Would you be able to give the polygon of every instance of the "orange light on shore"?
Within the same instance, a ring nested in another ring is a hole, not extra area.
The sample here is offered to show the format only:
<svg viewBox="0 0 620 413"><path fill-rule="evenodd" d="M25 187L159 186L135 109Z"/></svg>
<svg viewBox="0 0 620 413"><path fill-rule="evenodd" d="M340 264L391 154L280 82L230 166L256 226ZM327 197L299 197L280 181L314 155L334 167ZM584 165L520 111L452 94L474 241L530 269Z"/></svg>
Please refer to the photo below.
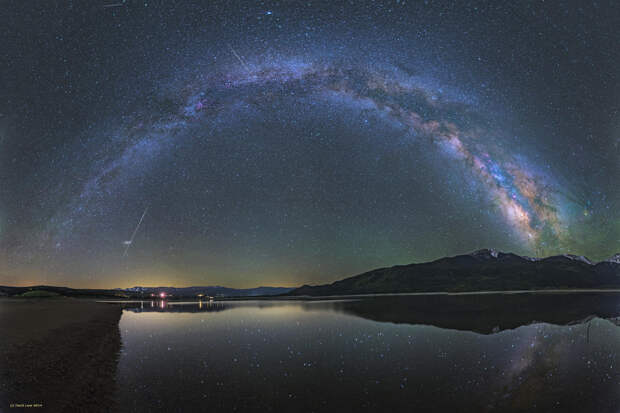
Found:
<svg viewBox="0 0 620 413"><path fill-rule="evenodd" d="M162 299L166 297L166 293L164 292L162 292L159 294Z"/></svg>

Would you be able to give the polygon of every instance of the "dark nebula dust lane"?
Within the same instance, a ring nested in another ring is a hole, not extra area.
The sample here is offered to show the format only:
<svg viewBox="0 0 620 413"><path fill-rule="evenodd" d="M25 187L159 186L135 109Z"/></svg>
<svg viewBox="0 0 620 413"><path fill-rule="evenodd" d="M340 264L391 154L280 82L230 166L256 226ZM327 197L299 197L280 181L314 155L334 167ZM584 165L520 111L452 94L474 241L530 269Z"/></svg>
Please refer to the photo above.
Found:
<svg viewBox="0 0 620 413"><path fill-rule="evenodd" d="M26 66L35 82L11 84L1 110L2 196L0 203L0 284L39 283L108 286L167 283L181 285L208 283L243 286L324 282L378 266L419 261L490 246L529 255L575 253L602 260L620 248L619 191L614 183L620 176L618 94L606 87L612 74L581 67L589 62L603 68L618 60L617 50L585 55L582 46L566 47L573 60L561 54L541 56L549 46L542 42L539 50L512 50L513 66L506 65L505 40L526 35L512 24L488 38L484 23L501 24L504 14L488 9L479 18L461 10L469 28L448 25L458 12L436 4L425 11L403 2L386 3L372 23L354 13L343 27L327 24L346 10L316 7L299 9L279 4L223 12L218 3L190 8L123 2L123 6L79 16L80 8L59 11L76 31L92 34L81 41L48 21L29 38L11 40L3 53ZM548 36L581 37L603 49L608 45L584 25L603 10L570 15L584 27L564 33L563 28L549 29ZM60 60L35 66L19 51L38 42L52 42ZM496 46L495 56L474 46L458 47L464 34ZM1 67L6 79L25 80L13 67ZM431 13L447 13L445 24L431 27ZM94 60L89 65L75 62L86 49ZM374 6L360 4L352 9L375 16ZM196 31L200 18L221 23ZM162 33L143 24L155 15ZM553 10L530 8L560 22ZM562 73L549 68L545 59L559 62ZM96 15L102 20L91 28L83 26ZM121 34L129 35L121 41L132 53L115 44ZM119 32L106 32L106 24L116 24ZM516 68L528 68L528 73L514 74ZM558 106L557 94L564 96L564 106ZM419 23L404 26L403 19Z"/></svg>

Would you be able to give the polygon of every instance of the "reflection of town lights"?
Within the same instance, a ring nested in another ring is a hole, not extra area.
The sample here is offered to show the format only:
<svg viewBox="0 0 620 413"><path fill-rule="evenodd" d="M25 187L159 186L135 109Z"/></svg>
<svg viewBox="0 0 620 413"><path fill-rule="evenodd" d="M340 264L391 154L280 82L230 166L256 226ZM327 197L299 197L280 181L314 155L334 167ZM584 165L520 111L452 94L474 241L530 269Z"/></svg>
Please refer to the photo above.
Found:
<svg viewBox="0 0 620 413"><path fill-rule="evenodd" d="M166 297L166 293L165 292L162 292L161 291L160 296L162 299Z"/></svg>

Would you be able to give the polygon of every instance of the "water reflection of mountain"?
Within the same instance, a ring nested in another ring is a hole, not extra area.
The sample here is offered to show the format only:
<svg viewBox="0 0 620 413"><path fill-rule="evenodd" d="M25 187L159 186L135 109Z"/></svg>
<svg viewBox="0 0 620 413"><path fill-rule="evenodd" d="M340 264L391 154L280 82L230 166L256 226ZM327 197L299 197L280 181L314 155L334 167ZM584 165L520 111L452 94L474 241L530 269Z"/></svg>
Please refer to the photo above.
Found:
<svg viewBox="0 0 620 413"><path fill-rule="evenodd" d="M230 307L227 303L217 302L186 302L150 301L144 301L140 302L129 302L121 304L123 309L136 313L151 312L168 312L187 313L210 312L219 312L229 309Z"/></svg>
<svg viewBox="0 0 620 413"><path fill-rule="evenodd" d="M541 294L531 294L445 295L413 296L388 296L361 300L332 302L331 307L338 311L376 321L385 322L430 325L442 328L471 331L483 334L489 334L538 322L562 325L575 324L589 321L593 316L609 319L616 324L620 324L620 294L613 293Z"/></svg>
<svg viewBox="0 0 620 413"><path fill-rule="evenodd" d="M336 311L374 321L418 325L428 325L446 329L470 331L482 334L490 334L538 322L560 325L578 324L589 321L593 317L605 318L616 324L620 324L620 293L522 293L516 294L384 296L345 300L305 301L288 300L284 301L218 301L188 302L154 301L130 302L122 303L123 309L136 313L149 312L175 312L182 313L219 312L240 307L254 307L258 309L292 306L309 311L321 310Z"/></svg>

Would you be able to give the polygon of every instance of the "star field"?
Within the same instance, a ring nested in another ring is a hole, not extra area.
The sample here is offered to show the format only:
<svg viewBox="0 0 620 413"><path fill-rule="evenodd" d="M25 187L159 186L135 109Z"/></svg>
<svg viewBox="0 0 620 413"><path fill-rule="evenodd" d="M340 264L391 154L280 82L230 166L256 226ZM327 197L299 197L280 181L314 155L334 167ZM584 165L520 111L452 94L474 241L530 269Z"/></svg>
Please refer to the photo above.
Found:
<svg viewBox="0 0 620 413"><path fill-rule="evenodd" d="M238 288L268 284L291 285L326 282L376 267L422 261L489 247L535 256L563 253L586 255L595 261L613 255L620 248L620 130L617 34L620 12L613 3L600 3L587 9L540 4L419 2L303 3L258 2L186 4L124 1L113 7L80 2L28 5L15 3L8 6L0 64L3 94L0 111L0 284L58 284L99 287L166 284L176 285L221 284Z"/></svg>

